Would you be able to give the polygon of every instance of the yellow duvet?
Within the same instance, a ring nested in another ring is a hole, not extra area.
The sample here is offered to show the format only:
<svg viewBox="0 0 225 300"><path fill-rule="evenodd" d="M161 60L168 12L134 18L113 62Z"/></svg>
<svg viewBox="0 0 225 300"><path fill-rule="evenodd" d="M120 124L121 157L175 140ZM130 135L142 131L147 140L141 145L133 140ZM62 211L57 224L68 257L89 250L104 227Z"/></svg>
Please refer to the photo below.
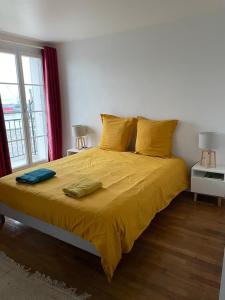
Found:
<svg viewBox="0 0 225 300"><path fill-rule="evenodd" d="M12 208L67 230L92 243L100 253L102 266L110 281L123 253L130 251L134 242L146 228L154 217L156 213L165 208L176 195L188 187L187 169L183 160L176 158L165 159L147 156L126 152L114 152L94 148L75 155L42 165L57 172L57 177L35 185L16 184L15 177L25 172L18 172L0 179L0 201ZM79 200L68 197L61 190L83 177L103 182L103 188Z"/></svg>

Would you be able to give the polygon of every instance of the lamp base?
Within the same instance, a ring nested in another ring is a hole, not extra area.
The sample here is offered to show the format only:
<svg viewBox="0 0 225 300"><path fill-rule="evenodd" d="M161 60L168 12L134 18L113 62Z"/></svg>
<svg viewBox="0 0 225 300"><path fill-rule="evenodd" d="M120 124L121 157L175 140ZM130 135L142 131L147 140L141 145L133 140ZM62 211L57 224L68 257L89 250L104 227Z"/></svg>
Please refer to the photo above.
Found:
<svg viewBox="0 0 225 300"><path fill-rule="evenodd" d="M202 150L201 152L201 156L200 165L205 167L208 168L216 168L216 151L212 150Z"/></svg>
<svg viewBox="0 0 225 300"><path fill-rule="evenodd" d="M86 143L86 141L84 137L77 137L76 139L76 143L75 147L79 150L84 149L82 148L87 148Z"/></svg>

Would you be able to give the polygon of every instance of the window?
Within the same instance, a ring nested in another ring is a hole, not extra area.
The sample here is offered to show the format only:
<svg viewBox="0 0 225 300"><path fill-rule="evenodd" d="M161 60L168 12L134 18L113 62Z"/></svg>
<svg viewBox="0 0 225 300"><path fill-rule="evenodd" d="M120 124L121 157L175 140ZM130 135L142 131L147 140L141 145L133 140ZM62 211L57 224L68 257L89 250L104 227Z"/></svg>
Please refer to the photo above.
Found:
<svg viewBox="0 0 225 300"><path fill-rule="evenodd" d="M0 93L2 101L6 128L12 167L15 169L30 166L37 162L47 161L48 155L47 131L46 120L45 104L43 84L42 61L40 53L32 54L17 50L16 52L8 52L0 50Z"/></svg>

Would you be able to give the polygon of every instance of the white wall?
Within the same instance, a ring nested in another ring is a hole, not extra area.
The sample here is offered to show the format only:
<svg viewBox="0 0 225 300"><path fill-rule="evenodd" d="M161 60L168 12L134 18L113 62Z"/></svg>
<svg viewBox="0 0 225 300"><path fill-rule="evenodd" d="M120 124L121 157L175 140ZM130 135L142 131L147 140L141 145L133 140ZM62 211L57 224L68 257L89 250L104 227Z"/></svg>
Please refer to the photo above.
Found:
<svg viewBox="0 0 225 300"><path fill-rule="evenodd" d="M208 16L153 26L122 33L114 34L92 39L66 43L58 45L58 49L63 107L64 150L73 145L71 124L86 124L92 129L91 140L92 145L98 143L101 126L99 115L101 112L129 116L141 115L147 117L156 119L175 118L179 119L180 123L176 133L174 152L186 159L189 165L196 161L199 157L197 132L202 131L216 131L225 134L225 17L222 12L212 16ZM225 151L222 147L219 154L220 162Z"/></svg>

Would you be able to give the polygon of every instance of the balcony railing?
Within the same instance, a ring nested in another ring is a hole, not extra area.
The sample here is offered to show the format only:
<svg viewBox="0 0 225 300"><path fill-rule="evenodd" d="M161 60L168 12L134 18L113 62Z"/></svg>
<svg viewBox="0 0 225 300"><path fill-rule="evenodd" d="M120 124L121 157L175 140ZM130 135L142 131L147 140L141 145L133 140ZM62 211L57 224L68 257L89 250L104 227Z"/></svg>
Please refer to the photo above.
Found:
<svg viewBox="0 0 225 300"><path fill-rule="evenodd" d="M5 118L5 122L7 134L9 149L11 159L25 159L26 157L26 150L24 132L23 127L23 123L21 118L12 118L12 114L10 114L10 118ZM32 117L30 117L29 120L30 131L31 137L31 146L32 154L35 155L37 154L36 136L36 132L35 123Z"/></svg>

